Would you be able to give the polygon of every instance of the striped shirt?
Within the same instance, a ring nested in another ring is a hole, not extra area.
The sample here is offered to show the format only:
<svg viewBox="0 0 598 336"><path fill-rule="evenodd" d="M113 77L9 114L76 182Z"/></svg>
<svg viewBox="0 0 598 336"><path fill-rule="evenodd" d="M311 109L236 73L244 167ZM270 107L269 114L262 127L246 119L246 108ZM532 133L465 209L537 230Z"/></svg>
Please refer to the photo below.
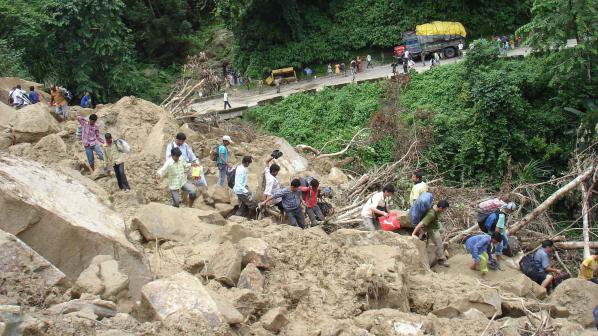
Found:
<svg viewBox="0 0 598 336"><path fill-rule="evenodd" d="M98 141L102 143L106 142L101 138L97 124L95 123L91 125L88 120L81 116L78 116L78 121L82 128L81 132L82 140L84 147L91 147L96 145Z"/></svg>
<svg viewBox="0 0 598 336"><path fill-rule="evenodd" d="M298 188L296 192L291 191L289 187L284 187L286 188L281 189L273 194L272 197L274 199L278 198L282 198L282 202L283 208L287 211L295 210L301 206L301 193Z"/></svg>

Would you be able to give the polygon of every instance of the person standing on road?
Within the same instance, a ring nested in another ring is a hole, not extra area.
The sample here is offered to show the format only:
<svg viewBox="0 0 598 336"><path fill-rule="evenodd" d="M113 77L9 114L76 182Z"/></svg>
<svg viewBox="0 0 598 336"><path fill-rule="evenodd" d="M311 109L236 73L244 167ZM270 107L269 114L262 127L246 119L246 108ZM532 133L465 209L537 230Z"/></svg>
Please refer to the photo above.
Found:
<svg viewBox="0 0 598 336"><path fill-rule="evenodd" d="M337 76L341 74L340 66L341 65L337 63L336 65L335 63L335 73Z"/></svg>
<svg viewBox="0 0 598 336"><path fill-rule="evenodd" d="M77 118L82 130L81 133L82 141L89 165L92 171L96 170L95 169L95 162L94 151L97 156L99 160L104 161L104 154L100 146L100 143L105 144L105 141L101 138L99 130L97 123L98 118L96 114L91 114L88 121L83 116L78 116Z"/></svg>
<svg viewBox="0 0 598 336"><path fill-rule="evenodd" d="M463 57L463 52L464 46L463 42L460 42L458 45L458 57L461 58Z"/></svg>
<svg viewBox="0 0 598 336"><path fill-rule="evenodd" d="M218 147L218 152L217 165L219 173L219 179L218 183L221 187L225 186L229 164L229 155L228 146L233 143L233 142L230 136L226 135L222 137L222 143Z"/></svg>
<svg viewBox="0 0 598 336"><path fill-rule="evenodd" d="M274 82L276 89L276 93L280 93L281 89L281 80L282 82L281 78L276 78L274 81Z"/></svg>
<svg viewBox="0 0 598 336"><path fill-rule="evenodd" d="M372 62L372 58L370 54L369 53L366 57L367 64L366 65L366 69L371 68L373 69L374 68Z"/></svg>
<svg viewBox="0 0 598 336"><path fill-rule="evenodd" d="M392 72L393 76L396 75L397 69L396 71L397 65L396 61L395 63L394 61L391 65L392 69Z"/></svg>
<svg viewBox="0 0 598 336"><path fill-rule="evenodd" d="M328 77L331 77L333 74L332 65L329 63L327 67L327 71Z"/></svg>
<svg viewBox="0 0 598 336"><path fill-rule="evenodd" d="M224 106L224 110L226 110L228 105L228 108L232 108L232 106L231 106L229 101L228 92L225 91L223 96Z"/></svg>
<svg viewBox="0 0 598 336"><path fill-rule="evenodd" d="M408 66L409 59L407 57L403 57L402 61L403 71L404 74L408 74L409 67Z"/></svg>
<svg viewBox="0 0 598 336"><path fill-rule="evenodd" d="M409 50L408 49L404 51L404 58L408 60L411 58L411 54Z"/></svg>

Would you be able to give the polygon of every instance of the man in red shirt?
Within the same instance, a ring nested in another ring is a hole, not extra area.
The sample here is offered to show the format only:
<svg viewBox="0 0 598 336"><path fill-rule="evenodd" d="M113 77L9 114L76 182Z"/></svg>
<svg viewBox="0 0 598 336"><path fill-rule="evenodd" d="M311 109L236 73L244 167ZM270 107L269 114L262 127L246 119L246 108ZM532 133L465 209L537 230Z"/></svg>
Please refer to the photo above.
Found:
<svg viewBox="0 0 598 336"><path fill-rule="evenodd" d="M325 218L320 208L317 204L317 199L319 192L319 180L313 179L309 182L309 186L303 186L298 189L303 193L304 197L302 201L306 207L306 211L311 223L311 227L320 224Z"/></svg>

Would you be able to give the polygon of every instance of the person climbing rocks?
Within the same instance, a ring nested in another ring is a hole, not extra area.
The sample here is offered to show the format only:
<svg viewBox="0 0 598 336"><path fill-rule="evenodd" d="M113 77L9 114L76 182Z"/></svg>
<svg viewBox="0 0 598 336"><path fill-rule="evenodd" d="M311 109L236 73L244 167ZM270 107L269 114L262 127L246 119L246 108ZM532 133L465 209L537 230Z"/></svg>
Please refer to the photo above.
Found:
<svg viewBox="0 0 598 336"><path fill-rule="evenodd" d="M415 227L411 237L419 239L422 231L425 231L429 240L432 240L435 246L434 251L438 265L448 267L444 253L443 241L440 235L439 228L438 219L441 213L445 211L449 208L449 202L446 200L441 200L430 209L429 209L419 223Z"/></svg>
<svg viewBox="0 0 598 336"><path fill-rule="evenodd" d="M202 168L200 161L196 156L193 151L190 145L186 141L186 135L181 132L176 134L175 138L167 147L165 156L167 161L171 157L172 149L175 148L179 148L185 161L194 165L194 167L198 167ZM207 182L203 169L200 169L200 175L193 179L193 183L198 189L201 194L203 199L205 203L209 204L213 203L210 197L207 193Z"/></svg>
<svg viewBox="0 0 598 336"><path fill-rule="evenodd" d="M28 98L31 104L35 104L39 102L40 102L40 96L38 92L36 91L34 86L30 86L29 91Z"/></svg>
<svg viewBox="0 0 598 336"><path fill-rule="evenodd" d="M77 119L81 127L81 137L82 141L89 165L92 171L96 170L95 169L95 162L94 151L97 156L99 160L104 161L104 154L100 145L100 143L105 144L105 140L100 136L99 128L97 124L97 120L98 118L96 114L91 114L88 120L81 116L78 116Z"/></svg>
<svg viewBox="0 0 598 336"><path fill-rule="evenodd" d="M185 196L186 194L187 204L191 209L197 196L196 189L191 183L187 181L187 170L193 165L186 160L180 148L178 146L171 149L169 156L161 168L156 172L161 178L168 176L168 185L171 195L173 207L179 207L181 199L179 193L181 190Z"/></svg>
<svg viewBox="0 0 598 336"><path fill-rule="evenodd" d="M395 191L395 187L391 184L386 184L381 191L374 193L366 202L363 206L361 213L363 220L364 227L366 230L373 231L380 229L380 224L378 218L381 217L388 216L389 212L389 202Z"/></svg>
<svg viewBox="0 0 598 336"><path fill-rule="evenodd" d="M280 167L277 163L272 163L275 157L269 157L266 161L266 165L264 171L265 183L264 196L265 194L264 206L271 204L276 206L279 210L282 216L284 213L284 208L282 204L282 198L271 198L271 202L265 202L267 198L272 196L281 189L279 182L277 177L280 171Z"/></svg>
<svg viewBox="0 0 598 336"><path fill-rule="evenodd" d="M303 199L304 204L306 208L306 212L310 220L311 226L315 226L319 224L324 221L325 217L321 209L317 203L317 199L320 191L319 188L319 182L317 179L313 179L309 182L309 186L302 186L298 189L305 195Z"/></svg>
<svg viewBox="0 0 598 336"><path fill-rule="evenodd" d="M106 143L104 149L105 159L105 163L107 170L111 167L113 168L117 181L120 190L131 190L125 173L124 166L124 157L123 153L119 150L116 144L114 144L113 139L111 133L106 133L104 136Z"/></svg>
<svg viewBox="0 0 598 336"><path fill-rule="evenodd" d="M499 232L502 236L502 243L498 245L496 249L496 253L497 259L501 260L500 259L504 251L508 249L508 243L507 222L508 216L512 211L516 210L517 206L514 202L509 202L509 203L502 205L499 210L492 213L488 216L484 224L484 226L489 234L493 232Z"/></svg>
<svg viewBox="0 0 598 336"><path fill-rule="evenodd" d="M583 260L580 266L578 277L581 279L590 281L598 285L598 251L595 251L593 255L591 255Z"/></svg>
<svg viewBox="0 0 598 336"><path fill-rule="evenodd" d="M302 208L301 193L299 189L301 185L301 181L296 178L291 181L290 187L285 187L274 193L270 196L268 196L264 202L260 203L260 207L264 207L271 199L282 198L281 202L285 212L289 220L289 225L293 226L297 226L301 228L305 228L305 221Z"/></svg>
<svg viewBox="0 0 598 336"><path fill-rule="evenodd" d="M222 139L222 143L218 147L218 151L217 166L219 173L219 177L218 184L223 187L225 185L227 177L227 173L229 168L229 152L228 148L233 142L230 136L226 135Z"/></svg>
<svg viewBox="0 0 598 336"><path fill-rule="evenodd" d="M228 92L225 91L223 97L224 106L224 110L226 110L228 105L228 108L232 108L231 103L230 105L229 99Z"/></svg>
<svg viewBox="0 0 598 336"><path fill-rule="evenodd" d="M419 171L417 171L412 174L411 178L414 184L411 191L409 201L410 199L410 204L413 205L414 203L421 194L428 191L428 185L423 180L423 176L424 176L423 172Z"/></svg>
<svg viewBox="0 0 598 336"><path fill-rule="evenodd" d="M80 102L80 106L83 108L91 108L92 106L91 101L91 97L89 92L85 92L85 93L81 99Z"/></svg>
<svg viewBox="0 0 598 336"><path fill-rule="evenodd" d="M55 85L51 89L51 105L55 107L55 114L58 116L59 120L64 120L68 119L68 102L63 90Z"/></svg>
<svg viewBox="0 0 598 336"><path fill-rule="evenodd" d="M489 263L494 260L492 254L497 245L501 244L503 238L501 234L497 232L493 232L491 235L481 234L469 237L465 242L465 248L468 253L471 254L473 262L469 269L480 271L482 275L488 274L489 268Z"/></svg>
<svg viewBox="0 0 598 336"><path fill-rule="evenodd" d="M558 269L551 266L550 257L554 252L554 242L551 240L544 240L540 249L523 257L520 262L520 268L523 273L535 282L546 289L547 293L558 284L557 280L561 280L565 275Z"/></svg>
<svg viewBox="0 0 598 336"><path fill-rule="evenodd" d="M239 206L236 213L237 216L246 216L248 211L255 208L258 203L253 199L253 195L248 189L248 168L252 162L252 156L244 156L242 160L242 164L235 168L235 177L233 191L237 196L239 202Z"/></svg>

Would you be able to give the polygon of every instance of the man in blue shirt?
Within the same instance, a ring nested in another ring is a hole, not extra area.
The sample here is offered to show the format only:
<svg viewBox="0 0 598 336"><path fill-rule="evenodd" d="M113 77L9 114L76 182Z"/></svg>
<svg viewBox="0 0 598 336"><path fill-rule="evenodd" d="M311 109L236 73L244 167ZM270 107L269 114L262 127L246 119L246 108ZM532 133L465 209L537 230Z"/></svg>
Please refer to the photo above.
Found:
<svg viewBox="0 0 598 336"><path fill-rule="evenodd" d="M80 105L83 108L91 108L91 99L90 94L89 92L85 92L84 96L81 98Z"/></svg>
<svg viewBox="0 0 598 336"><path fill-rule="evenodd" d="M28 95L29 100L31 104L35 104L39 102L40 100L39 94L35 91L35 87L34 86L30 86L30 91Z"/></svg>
<svg viewBox="0 0 598 336"><path fill-rule="evenodd" d="M492 253L495 247L502 242L502 235L494 231L491 235L481 234L468 238L465 243L465 247L468 253L472 254L473 263L470 268L473 270L480 270L483 276L488 272L488 261L493 260Z"/></svg>
<svg viewBox="0 0 598 336"><path fill-rule="evenodd" d="M554 244L552 240L546 240L542 243L542 247L533 254L532 259L531 267L522 267L522 272L537 283L543 286L548 292L552 286L555 278L553 275L547 273L553 273L560 274L561 272L556 268L550 266L550 255L552 255L554 251Z"/></svg>
<svg viewBox="0 0 598 336"><path fill-rule="evenodd" d="M301 228L305 228L305 221L301 205L302 201L301 192L299 188L302 182L298 179L293 179L290 186L279 190L266 198L259 206L264 207L272 199L281 198L282 205L289 219L289 224L292 226L298 226Z"/></svg>
<svg viewBox="0 0 598 336"><path fill-rule="evenodd" d="M217 165L219 173L219 179L218 183L221 187L225 185L227 173L229 165L229 155L228 146L233 143L231 137L227 135L222 138L223 143L218 146L218 152Z"/></svg>

